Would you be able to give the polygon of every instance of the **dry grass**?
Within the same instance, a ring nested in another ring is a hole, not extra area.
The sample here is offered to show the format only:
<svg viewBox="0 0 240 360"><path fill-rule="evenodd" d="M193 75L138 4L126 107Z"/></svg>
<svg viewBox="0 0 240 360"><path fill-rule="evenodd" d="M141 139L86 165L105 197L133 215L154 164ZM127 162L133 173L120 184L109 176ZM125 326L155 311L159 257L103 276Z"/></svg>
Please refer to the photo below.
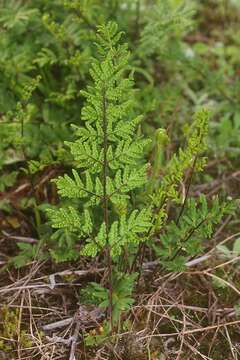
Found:
<svg viewBox="0 0 240 360"><path fill-rule="evenodd" d="M15 325L17 329L15 338L4 338L4 324L0 324L0 339L7 344L11 344L11 359L54 359L120 359L124 360L133 359L172 359L176 360L207 359L217 360L238 359L240 355L240 346L239 342L240 322L237 317L234 305L238 303L240 293L238 281L239 271L239 256L227 261L219 258L214 248L210 248L206 256L189 263L186 271L181 273L165 273L155 264L144 264L144 269L136 296L136 301L131 311L123 316L130 321L131 327L128 331L117 333L114 344L108 343L95 349L88 349L84 344L83 332L95 329L99 331L104 314L93 309L78 304L78 292L87 276L101 276L104 269L74 270L76 267L61 271L50 272L52 265L45 262L40 263L36 261L31 264L22 271L10 270L1 276L4 283L0 290L1 308L6 307L10 311L17 310L18 320ZM21 333L24 329L32 346L24 346ZM222 243L233 241L240 233L225 237ZM0 359L9 359L9 354L1 350ZM214 286L214 279L222 282L224 286L220 288ZM71 281L66 281L66 275L72 275Z"/></svg>

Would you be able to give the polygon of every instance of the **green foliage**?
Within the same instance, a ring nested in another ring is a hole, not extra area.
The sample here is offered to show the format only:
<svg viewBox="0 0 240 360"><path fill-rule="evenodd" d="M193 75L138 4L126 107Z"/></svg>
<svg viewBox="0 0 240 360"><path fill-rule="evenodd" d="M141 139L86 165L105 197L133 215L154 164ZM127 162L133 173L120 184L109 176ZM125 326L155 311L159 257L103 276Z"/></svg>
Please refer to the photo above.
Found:
<svg viewBox="0 0 240 360"><path fill-rule="evenodd" d="M206 149L206 137L208 133L208 128L209 116L208 111L202 110L196 113L194 121L191 128L186 135L187 137L187 145L185 150L180 149L178 155L174 154L171 160L167 166L166 174L163 178L162 183L159 189L159 197L154 201L162 203L167 196L171 198L178 203L182 200L179 198L179 194L176 190L176 184L179 184L182 180L184 176L185 171L193 166L198 171L202 171L205 163L205 158L198 158Z"/></svg>
<svg viewBox="0 0 240 360"><path fill-rule="evenodd" d="M43 260L47 257L47 253L43 253L43 251L39 249L39 245L33 245L26 243L18 243L18 247L20 251L18 255L14 256L11 260L11 262L16 268L20 268L24 266L35 259L36 259L36 256L39 260Z"/></svg>
<svg viewBox="0 0 240 360"><path fill-rule="evenodd" d="M112 292L114 310L113 311L113 320L115 324L119 321L119 317L122 312L128 310L134 302L134 300L132 297L133 288L138 274L134 273L127 275L118 272L113 275L113 294ZM109 306L109 299L108 290L99 284L95 283L91 283L81 291L80 297L82 301L88 304L94 304L106 310Z"/></svg>
<svg viewBox="0 0 240 360"><path fill-rule="evenodd" d="M227 290L228 287L226 281L220 277L213 277L212 282L213 287L218 290Z"/></svg>
<svg viewBox="0 0 240 360"><path fill-rule="evenodd" d="M78 259L79 253L75 248L76 242L77 244L78 237L74 234L65 229L60 229L52 233L50 245L51 243L50 253L55 262L62 262L74 260Z"/></svg>
<svg viewBox="0 0 240 360"><path fill-rule="evenodd" d="M11 186L14 185L15 181L16 181L17 173L16 171L12 171L14 172L3 174L0 178L0 192L3 192L6 188Z"/></svg>
<svg viewBox="0 0 240 360"><path fill-rule="evenodd" d="M85 345L89 347L96 347L97 345L101 345L108 341L109 340L109 336L110 328L109 324L106 320L101 327L99 333L96 333L96 331L90 331L89 333L85 333L84 336ZM113 338L114 340L114 337Z"/></svg>
<svg viewBox="0 0 240 360"><path fill-rule="evenodd" d="M208 133L209 113L206 109L198 111L195 115L194 122L186 134L187 136L187 144L185 149L180 149L178 154L174 154L166 167L166 173L163 177L158 190L157 193L152 196L153 203L156 208L155 225L155 229L158 230L162 227L167 217L166 205L169 200L173 201L178 204L182 203L182 198L181 194L178 190L179 185L183 181L185 173L187 169L197 170L198 172L203 170L206 160L202 155L207 148L206 139Z"/></svg>
<svg viewBox="0 0 240 360"><path fill-rule="evenodd" d="M22 161L22 147L19 147L19 141L24 143L24 150L27 160L37 160L43 165L46 151L52 160L56 160L57 150L61 148L63 140L72 140L72 131L68 123L79 124L78 109L83 106L79 91L84 88L88 82L89 63L96 54L96 48L93 43L97 26L109 19L116 20L120 29L124 31L133 54L129 60L138 76L137 81L140 89L139 96L143 98L138 102L139 112L147 114L148 120L146 127L153 121L160 127L167 127L170 121L174 122L179 132L186 113L191 113L192 107L210 103L214 109L214 119L211 131L215 135L211 151L224 153L231 149L233 159L237 156L239 147L237 133L238 125L231 121L239 112L238 100L239 77L235 75L237 68L239 33L233 25L228 31L229 43L223 44L216 42L211 46L203 40L188 41L187 36L192 34L197 22L201 22L200 11L203 5L195 1L181 0L131 1L127 0L122 3L114 0L104 1L95 0L85 1L53 0L49 2L42 0L28 2L11 0L3 2L0 15L1 36L0 43L1 54L0 69L2 76L0 82L0 105L1 111L0 134L5 144L0 144L0 164L4 160L4 166L9 160L9 149L15 161ZM41 75L41 82L32 96L27 118L24 122L24 139L22 139L19 123L12 118L4 118L8 111L15 111L18 102L22 100L22 93L25 86Z"/></svg>
<svg viewBox="0 0 240 360"><path fill-rule="evenodd" d="M93 304L112 310L112 320L116 324L122 311L129 309L134 300L133 294L136 277L132 272L139 271L143 261L149 260L148 256L155 257L163 267L171 271L182 271L188 259L200 254L224 216L232 212L231 205L219 199L230 191L227 187L218 198L191 198L189 189L192 181L207 182L223 171L228 173L238 166L240 117L239 100L240 79L239 74L239 29L234 25L228 28L224 37L214 33L210 26L211 40L205 33L207 14L204 3L186 0L131 0L119 1L81 0L23 1L2 1L0 13L0 72L0 166L1 215L9 212L12 199L7 193L10 187L23 179L31 185L31 198L24 207L21 199L12 205L26 217L34 218L33 232L43 241L47 241L48 251L56 263L82 259L107 268L100 284L91 284L82 292ZM53 188L45 183L42 193L37 184L43 173L58 165L61 176L54 180L60 200L57 206L50 205L47 213L51 223L41 224L41 201L57 203ZM10 261L19 268L36 259L46 259L46 245L43 250L39 245L19 244L19 254ZM222 256L231 259L239 254L239 244L237 240L232 248L217 247ZM206 154L218 164L205 171ZM98 339L103 342L110 330L107 323ZM123 32L128 45L122 44ZM219 15L218 5L214 10ZM230 11L238 11L230 6ZM63 149L64 141L67 149Z"/></svg>
<svg viewBox="0 0 240 360"><path fill-rule="evenodd" d="M233 212L235 208L232 203L220 203L217 197L214 199L210 207L209 207L205 196L201 195L198 200L191 198L187 201L185 209L181 218L171 222L166 226L165 233L160 236L159 246L154 245L154 249L159 257L162 264L167 268L173 271L177 271L184 269L187 258L192 257L201 252L202 246L207 239L210 239L214 231L214 227L220 222L223 216Z"/></svg>
<svg viewBox="0 0 240 360"><path fill-rule="evenodd" d="M126 243L138 243L143 240L151 225L151 212L150 208L139 210L129 207L129 192L144 185L147 179L147 167L143 162L143 153L148 141L134 134L136 128L140 121L140 117L134 114L134 99L133 80L131 75L126 76L129 71L128 63L129 55L126 45L118 45L121 35L115 23L109 23L105 26L98 27L97 44L99 58L93 62L90 72L94 84L87 87L87 91L82 91L82 95L87 99L81 113L83 125L76 128L77 141L73 142L66 142L75 160L75 165L83 170L80 176L76 170L72 171L73 177L66 175L59 177L56 181L58 192L61 196L71 199L81 199L81 205L78 209L71 207L48 211L54 228L63 228L72 232L77 232L86 241L80 253L90 256L95 256L109 245L112 258L120 256ZM93 221L98 216L98 223ZM105 210L101 211L102 206Z"/></svg>
<svg viewBox="0 0 240 360"><path fill-rule="evenodd" d="M88 80L89 63L96 54L96 48L93 43L97 26L110 18L117 21L121 30L126 32L130 46L134 51L134 69L145 75L148 79L152 77L152 71L139 67L139 62L150 56L142 51L142 46L151 52L155 51L151 45L160 44L164 47L164 53L168 52L173 43L180 43L182 34L186 32L191 22L192 12L188 10L188 4L182 1L178 2L170 0L156 1L153 7L143 0L139 6L138 1L126 1L122 4L116 1L101 1L97 0L85 1L53 0L49 2L42 0L28 2L11 0L3 2L0 15L1 38L0 45L2 56L0 62L0 69L2 76L0 83L0 102L1 114L5 114L9 111L14 111L22 97L25 86L41 75L41 81L31 99L31 104L24 108L28 115L24 122L24 136L21 136L18 120L10 118L0 118L0 134L4 139L5 145L1 152L14 148L15 158L22 158L22 148L17 147L17 139L24 143L24 152L28 159L41 161L47 151L54 160L56 156L56 150L61 147L63 140L71 140L72 134L69 123L79 124L78 110L82 103L79 93L79 89L84 88ZM154 88L150 87L150 94L155 101ZM14 144L9 136L9 128L13 134ZM151 31L154 22L154 27L160 31ZM141 113L146 108L145 103L141 108ZM6 129L8 134L5 140Z"/></svg>
<svg viewBox="0 0 240 360"><path fill-rule="evenodd" d="M179 2L172 0L157 0L149 13L147 13L148 21L141 34L141 41L140 50L143 56L149 56L155 53L164 57L171 57L173 52L175 59L177 54L180 41L179 41L186 32L192 27L193 23L192 19L194 14L193 8L189 6L186 2Z"/></svg>
<svg viewBox="0 0 240 360"><path fill-rule="evenodd" d="M135 274L123 278L123 274L118 271L119 260L124 251L132 252L132 256L136 253L140 242L145 241L152 225L152 214L150 206L142 209L135 209L130 200L130 195L132 191L143 186L147 180L147 167L144 163L144 148L149 142L136 134L136 129L139 124L141 117L135 115L134 105L135 101L132 76L128 64L129 54L126 45L119 45L121 35L116 24L111 22L104 26L99 26L97 37L98 58L93 62L90 72L93 82L82 95L87 99L80 115L84 126L75 127L77 138L76 142L67 142L77 167L81 169L81 173L76 170L72 170L72 177L66 174L55 180L59 194L64 198L75 200L79 199L77 206L62 207L58 209L49 209L48 214L54 228L77 234L81 238L82 244L81 255L95 257L100 254L108 253L107 261L110 273L113 260L116 274L111 278L108 290L96 284L86 291L92 293L94 298L101 299L100 306L110 307L112 324L118 320L120 312L127 309L133 301L131 296ZM61 253L59 248L56 259L60 260ZM75 256L75 252L68 252L68 256ZM67 259L64 255L62 260Z"/></svg>
<svg viewBox="0 0 240 360"><path fill-rule="evenodd" d="M232 211L232 206L221 202L216 198L209 206L205 197L201 196L198 201L192 198L184 199L179 189L180 184L184 182L186 171L199 172L203 171L206 161L204 154L207 148L207 139L209 119L209 111L202 109L196 112L191 126L185 126L186 145L175 153L165 167L163 177L158 176L164 161L163 152L170 139L162 128L158 130L151 149L155 153L153 159L153 167L145 163L145 150L151 143L140 134L140 122L142 117L136 114L136 99L127 46L120 44L121 35L116 24L112 22L98 28L97 41L98 56L92 63L90 72L92 82L82 94L86 100L81 112L81 125L74 128L77 139L73 142L66 141L74 160L75 168L70 175L66 174L55 179L58 192L62 199L66 199L66 205L59 208L52 208L47 211L53 228L58 229L53 237L58 243L52 251L52 255L57 262L75 259L80 255L92 257L103 256L108 268L110 279L107 286L92 284L84 290L85 295L99 306L110 307L112 314L112 322L116 322L122 310L126 310L132 302L131 292L133 288L128 281L136 279L130 275L123 276L121 270L131 268L139 254L140 243L147 243L152 246L162 265L170 270L179 271L183 269L187 259L201 252L203 242L212 236L215 225L219 223L224 215ZM177 209L178 217L169 220L169 206L174 205ZM80 240L81 251L76 253L76 239ZM145 186L150 168L149 186ZM154 238L160 234L159 243ZM128 261L122 259L124 255L128 257ZM110 274L114 265L114 275Z"/></svg>
<svg viewBox="0 0 240 360"><path fill-rule="evenodd" d="M0 348L3 352L13 356L16 350L16 341L23 347L32 347L32 341L26 330L21 329L19 326L19 316L20 310L18 309L10 310L6 305L0 309L1 320L0 331Z"/></svg>

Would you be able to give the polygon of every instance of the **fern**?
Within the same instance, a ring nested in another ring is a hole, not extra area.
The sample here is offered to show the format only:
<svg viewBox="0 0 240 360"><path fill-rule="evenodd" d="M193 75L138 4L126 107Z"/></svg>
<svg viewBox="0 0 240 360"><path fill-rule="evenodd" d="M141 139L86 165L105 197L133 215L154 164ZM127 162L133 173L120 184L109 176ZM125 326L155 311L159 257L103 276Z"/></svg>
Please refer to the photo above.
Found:
<svg viewBox="0 0 240 360"><path fill-rule="evenodd" d="M183 180L185 172L188 169L202 171L206 162L206 158L202 156L207 147L207 139L209 119L209 111L202 109L195 114L194 121L187 134L187 144L185 149L180 149L178 154L174 154L166 168L166 173L161 182L158 190L152 198L154 207L156 208L155 227L156 230L160 230L164 223L164 221L167 217L165 208L168 201L171 200L178 204L182 203L182 199L181 194L178 190L178 186Z"/></svg>
<svg viewBox="0 0 240 360"><path fill-rule="evenodd" d="M165 267L180 271L187 259L200 251L203 240L211 237L214 227L229 210L228 206L215 200L209 209L205 198L201 197L198 204L194 199L183 199L178 187L184 179L186 170L201 172L206 162L204 155L207 148L207 140L209 117L209 112L203 108L195 114L193 123L186 132L186 146L178 151L168 163L163 178L159 176L161 153L169 139L164 130L158 130L153 148L157 150L149 186L147 186L149 166L144 159L145 149L152 143L140 135L139 126L143 118L135 113L135 93L127 46L120 44L121 35L116 24L111 22L106 25L99 26L96 43L98 55L93 61L90 71L92 82L81 94L86 100L81 112L81 122L79 126L73 125L77 140L65 142L74 160L75 167L70 174L63 175L54 180L59 194L66 205L56 209L49 209L48 212L53 228L58 229L59 248L55 247L53 255L57 260L76 259L76 251L71 250L77 245L74 239L80 238L80 250L79 255L91 257L101 256L108 268L108 282L92 285L92 290L109 310L112 326L116 320L115 312L119 315L114 296L116 281L120 288L127 286L127 278L123 279L122 270L134 269L144 242L153 247L160 261ZM168 214L167 204L180 206L178 218L167 224ZM125 294L127 299L121 309L125 309L132 302L130 294ZM73 241L65 241L63 234L73 235ZM65 245L68 256L61 256ZM160 235L160 244L154 240Z"/></svg>
<svg viewBox="0 0 240 360"><path fill-rule="evenodd" d="M170 56L166 52L174 46L178 45L177 41L183 34L191 29L193 24L192 18L194 13L193 7L190 7L186 2L182 2L180 5L171 0L158 0L152 7L151 11L147 12L147 22L141 34L141 41L139 50L143 57L149 56L155 53L159 55ZM175 52L174 51L176 57L176 50Z"/></svg>
<svg viewBox="0 0 240 360"><path fill-rule="evenodd" d="M20 251L18 255L14 256L10 261L16 268L20 268L27 265L26 264L31 261L33 261L36 257L40 260L44 260L48 258L47 253L44 253L39 247L39 245L33 245L26 243L20 243L19 242L18 247Z"/></svg>
<svg viewBox="0 0 240 360"><path fill-rule="evenodd" d="M129 275L126 275L118 272L113 274L113 295L112 293L114 310L113 313L113 320L116 324L118 322L120 314L124 311L128 310L134 302L134 300L132 297L133 288L137 277L137 273L133 273ZM104 309L107 309L109 305L109 300L108 293L107 289L96 283L91 283L81 291L80 296L81 301L88 304L94 304Z"/></svg>
<svg viewBox="0 0 240 360"><path fill-rule="evenodd" d="M142 161L145 146L150 142L134 134L140 122L141 118L134 115L134 97L133 80L128 68L129 53L126 45L118 45L121 35L115 23L109 23L98 28L97 41L98 59L93 62L90 72L93 82L86 90L81 92L86 100L81 117L83 125L74 129L78 139L74 142L67 142L77 167L82 169L81 174L73 168L72 176L64 175L55 180L59 193L62 197L80 200L78 208L71 207L48 211L54 228L62 229L79 234L82 240L81 254L94 257L102 253L107 254L106 259L110 273L109 300L110 307L114 306L113 297L112 261L117 260L126 246L130 243L138 244L145 239L151 226L151 207L140 210L130 207L130 193L145 184L147 180L147 165Z"/></svg>
<svg viewBox="0 0 240 360"><path fill-rule="evenodd" d="M56 263L61 262L69 261L77 259L79 255L75 247L76 244L78 240L78 238L77 234L61 228L53 233L51 237L50 246L51 244L50 253L52 257Z"/></svg>
<svg viewBox="0 0 240 360"><path fill-rule="evenodd" d="M1 9L0 20L0 24L5 28L9 30L17 26L20 27L26 22L27 22L33 17L39 14L37 9L29 9L27 5L22 5L21 1L10 0L6 3L8 5Z"/></svg>
<svg viewBox="0 0 240 360"><path fill-rule="evenodd" d="M233 203L228 203L220 202L218 198L215 198L210 207L208 204L205 196L202 194L198 200L191 198L187 201L186 208L179 222L176 220L172 220L166 228L164 233L160 237L158 247L155 243L154 248L162 264L167 268L174 271L179 271L184 269L187 259L201 253L203 243L212 236L215 226L220 222L224 215L231 213L233 213L234 207Z"/></svg>
<svg viewBox="0 0 240 360"><path fill-rule="evenodd" d="M124 205L129 198L129 192L146 184L146 177L147 167L142 162L144 147L149 143L144 139L134 137L134 132L140 121L140 117L129 118L128 113L133 114L134 98L133 81L131 76L124 77L127 72L129 55L126 45L117 45L121 35L117 30L116 24L108 22L108 26L99 27L97 39L97 44L100 60L94 61L90 71L94 84L88 87L86 91L82 91L82 95L86 98L86 103L82 110L82 116L83 126L75 127L76 134L78 138L75 142L67 142L77 166L84 170L80 176L76 170L72 170L73 176L64 175L56 180L58 191L61 196L71 199L81 199L81 210L87 215L88 226L78 210L71 208L48 212L55 228L65 228L71 231L78 230L81 235L88 238L80 253L90 256L95 256L107 246L110 250L111 256L120 255L128 238L137 242L141 241L151 225L150 217L150 210L130 210ZM90 226L97 214L101 212L102 207L105 208L98 228ZM126 213L121 215L115 210L124 207ZM114 209L110 220L110 208Z"/></svg>

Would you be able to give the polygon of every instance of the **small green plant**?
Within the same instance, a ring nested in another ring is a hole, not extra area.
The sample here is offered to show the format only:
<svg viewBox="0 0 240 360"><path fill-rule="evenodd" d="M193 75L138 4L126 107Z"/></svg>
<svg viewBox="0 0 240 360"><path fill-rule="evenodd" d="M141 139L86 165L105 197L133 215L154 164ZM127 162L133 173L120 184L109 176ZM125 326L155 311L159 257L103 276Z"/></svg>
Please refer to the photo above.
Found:
<svg viewBox="0 0 240 360"><path fill-rule="evenodd" d="M132 295L135 282L138 275L137 273L133 273L129 275L125 276L119 272L117 273L113 273L113 291L112 295L113 309L113 313L112 315L114 323L117 323L122 312L128 310L134 302ZM90 283L87 287L82 290L80 301L90 304L94 304L106 310L109 306L109 298L107 289L99 284L95 283Z"/></svg>
<svg viewBox="0 0 240 360"><path fill-rule="evenodd" d="M93 62L90 72L93 82L82 94L86 99L81 115L82 126L74 126L77 140L73 142L66 142L74 159L75 166L70 177L67 173L55 180L59 195L67 202L59 208L49 208L47 212L53 227L58 230L54 240L59 241L52 254L59 261L84 256L101 258L107 269L107 274L101 284L91 284L81 293L91 302L108 309L112 327L118 323L121 311L127 310L133 302L132 294L136 281L135 270L138 270L144 257L144 247L148 246L153 248L159 261L166 267L178 271L183 268L187 258L199 253L203 241L212 235L214 226L229 209L227 205L221 204L216 198L210 210L205 198L200 196L200 200L188 199L188 191L184 198L178 186L184 181L186 170L192 173L202 171L206 162L203 154L207 147L206 140L208 130L209 112L203 109L197 112L192 124L186 131L187 143L185 149L179 149L166 166L165 173L161 178L158 161L163 162L161 154L168 139L164 130L158 129L153 149L158 149L153 157L153 167L145 162L146 150L151 141L142 137L140 124L142 119L136 112L136 100L132 70L129 64L129 53L126 45L120 44L121 33L115 23L111 23L98 27L97 42L98 56ZM175 208L175 219L168 223L169 210L172 204ZM81 246L78 254L75 247L77 243Z"/></svg>
<svg viewBox="0 0 240 360"><path fill-rule="evenodd" d="M95 347L99 345L101 345L108 341L110 329L109 324L106 320L102 325L96 332L95 328L93 331L87 332L84 335L84 341L86 346L89 347ZM114 339L114 336L111 338Z"/></svg>
<svg viewBox="0 0 240 360"><path fill-rule="evenodd" d="M32 261L37 258L40 260L44 260L47 256L47 253L43 253L39 246L39 243L38 245L34 245L26 243L19 243L18 245L19 251L18 255L15 256L11 258L10 263L12 263L16 268L20 268L27 265L29 263L28 262Z"/></svg>
<svg viewBox="0 0 240 360"><path fill-rule="evenodd" d="M5 353L13 355L16 350L16 342L23 348L32 347L32 342L30 337L25 330L21 330L19 323L19 309L14 310L10 310L7 306L0 308L0 320L1 318L0 327L0 349Z"/></svg>
<svg viewBox="0 0 240 360"><path fill-rule="evenodd" d="M135 130L143 118L134 114L134 95L132 74L125 76L130 70L128 66L129 53L126 45L118 45L121 36L115 23L108 23L107 26L101 26L98 30L97 43L99 58L94 61L90 73L94 82L94 86L89 86L82 94L87 99L82 111L82 120L86 125L75 129L78 140L72 143L67 143L78 167L84 170L80 177L76 170L72 170L73 178L67 175L60 177L56 180L58 191L61 196L76 200L81 199L77 207L71 206L57 210L49 209L48 213L55 228L62 228L79 234L83 240L81 254L94 257L100 254L104 254L109 271L109 302L112 313L113 299L113 263L118 263L120 256L129 251L130 257L140 242L144 240L151 227L151 206L140 209L134 209L130 201L130 195L132 191L144 185L147 180L147 166L144 162L143 156L145 147L150 141L136 135Z"/></svg>
<svg viewBox="0 0 240 360"><path fill-rule="evenodd" d="M158 245L154 243L154 248L157 254L160 258L163 265L170 270L174 271L184 269L187 258L201 252L202 250L203 243L212 236L214 230L214 226L219 223L224 215L231 213L234 209L233 203L220 203L218 198L214 198L210 208L209 207L205 196L201 195L198 200L191 198L187 201L185 210L182 215L180 220L172 220L165 228L165 232L160 237Z"/></svg>

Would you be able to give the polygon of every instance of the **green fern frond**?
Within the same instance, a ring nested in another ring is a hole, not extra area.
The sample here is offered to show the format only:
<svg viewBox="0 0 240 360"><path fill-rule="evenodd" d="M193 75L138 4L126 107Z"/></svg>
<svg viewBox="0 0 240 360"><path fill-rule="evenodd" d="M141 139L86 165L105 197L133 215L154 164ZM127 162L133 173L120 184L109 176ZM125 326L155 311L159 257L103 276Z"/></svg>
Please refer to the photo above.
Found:
<svg viewBox="0 0 240 360"><path fill-rule="evenodd" d="M51 220L53 229L54 228L59 228L66 229L70 231L76 231L81 232L82 228L82 222L80 218L80 215L75 208L74 208L70 206L67 208L63 208L52 210L54 209L48 209L47 212L48 215Z"/></svg>
<svg viewBox="0 0 240 360"><path fill-rule="evenodd" d="M163 219L167 217L164 215L164 211L167 200L171 199L173 201L178 204L182 202L181 194L178 190L179 184L184 180L185 170L193 168L199 172L202 171L206 162L206 158L202 155L207 148L207 141L209 118L209 111L205 109L201 109L195 114L193 123L187 135L187 144L185 149L180 149L177 155L175 153L166 168L166 174L162 179L158 191L152 198L154 206L158 209L156 217L156 229L163 224Z"/></svg>
<svg viewBox="0 0 240 360"><path fill-rule="evenodd" d="M185 210L179 222L175 221L171 221L169 225L167 226L164 234L160 236L159 246L153 246L159 256L161 261L164 266L171 270L177 271L181 271L184 267L188 257L191 257L201 252L203 243L205 241L211 237L214 231L215 226L220 222L224 215L232 213L234 210L234 205L231 203L220 202L217 196L209 207L205 196L202 194L198 200L191 198L187 201Z"/></svg>
<svg viewBox="0 0 240 360"><path fill-rule="evenodd" d="M138 242L136 233L140 232L144 233L146 227L150 220L150 211L132 211L127 206L127 202L130 198L130 192L144 185L147 180L147 165L143 163L143 155L149 140L143 139L135 135L137 127L142 120L142 116L134 116L134 97L133 80L128 67L129 53L126 45L118 45L121 35L115 23L109 23L98 28L97 45L99 57L93 61L90 72L93 82L85 91L80 91L86 100L81 113L82 125L74 128L78 140L65 143L70 149L77 167L83 170L82 175L73 169L73 178L68 175L61 176L55 180L59 195L72 199L81 199L81 208L88 208L98 216L98 223L94 224L95 234L91 234L93 225L89 228L87 240L80 253L94 257L106 247L115 247L116 239L120 236L118 251L119 255L127 240ZM72 231L78 229L80 234L85 233L81 218L76 219L76 210L71 209L69 213L63 208L51 214L53 226L58 228L63 227ZM121 216L128 213L128 221L124 228ZM111 218L107 214L111 211ZM125 228L126 234L122 234ZM76 223L74 228L74 218Z"/></svg>

